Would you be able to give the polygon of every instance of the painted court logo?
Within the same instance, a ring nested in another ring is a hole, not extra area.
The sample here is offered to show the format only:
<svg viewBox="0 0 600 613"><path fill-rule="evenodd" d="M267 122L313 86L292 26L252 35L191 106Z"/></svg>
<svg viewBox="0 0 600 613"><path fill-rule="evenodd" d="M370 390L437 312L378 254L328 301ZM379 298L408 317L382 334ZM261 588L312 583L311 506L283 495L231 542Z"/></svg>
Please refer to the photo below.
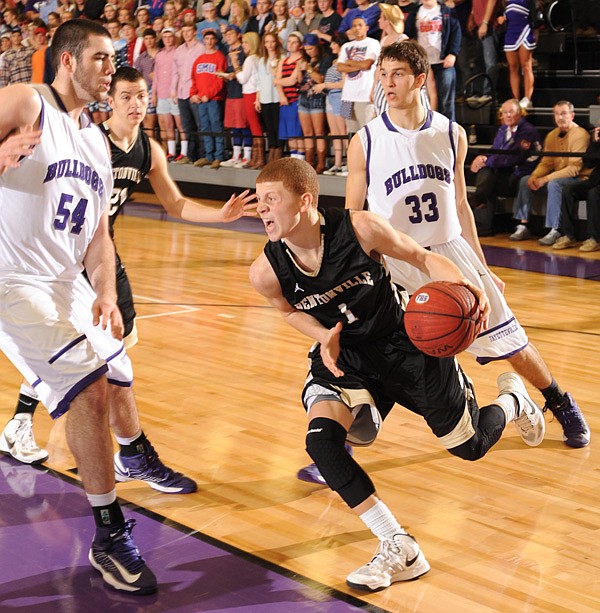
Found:
<svg viewBox="0 0 600 613"><path fill-rule="evenodd" d="M418 294L415 298L415 302L418 304L423 304L429 301L429 294L425 293L427 292L423 292Z"/></svg>

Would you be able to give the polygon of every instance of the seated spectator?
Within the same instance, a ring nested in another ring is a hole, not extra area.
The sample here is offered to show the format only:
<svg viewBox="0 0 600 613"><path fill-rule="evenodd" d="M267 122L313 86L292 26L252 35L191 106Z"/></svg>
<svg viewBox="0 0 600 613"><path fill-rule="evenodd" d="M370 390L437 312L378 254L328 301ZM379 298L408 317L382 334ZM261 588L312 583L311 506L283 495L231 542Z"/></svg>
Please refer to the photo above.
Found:
<svg viewBox="0 0 600 613"><path fill-rule="evenodd" d="M587 232L587 238L578 249L583 252L600 251L600 144L599 139L600 127L596 127L593 131L593 136L584 158L584 165L593 168L589 177L584 177L564 187L562 191L562 197L560 223L559 231L563 234L553 245L553 249L560 250L574 246L576 242L575 223L579 200L586 200Z"/></svg>
<svg viewBox="0 0 600 613"><path fill-rule="evenodd" d="M27 83L31 82L32 70L31 58L35 50L34 48L28 48L22 45L22 33L20 27L15 25L10 32L10 48L3 54L2 71L0 75L0 87L5 87L11 84L20 83Z"/></svg>
<svg viewBox="0 0 600 613"><path fill-rule="evenodd" d="M196 36L198 40L203 41L203 32L206 30L210 30L217 35L219 43L222 41L222 31L227 25L227 21L224 19L218 16L217 10L213 2L205 2L200 8L203 20L196 24Z"/></svg>
<svg viewBox="0 0 600 613"><path fill-rule="evenodd" d="M583 162L581 157L556 157L544 156L531 174L521 178L517 197L515 203L515 218L520 222L514 233L510 235L510 240L519 241L529 238L531 234L527 224L532 205L533 193L542 190L547 192L545 225L550 231L538 241L541 245L552 246L560 236L559 227L562 193L562 188L569 183L575 182L581 171ZM567 101L558 101L553 108L556 128L547 135L544 142L544 151L553 152L584 152L589 144L589 133L574 122L574 105Z"/></svg>
<svg viewBox="0 0 600 613"><path fill-rule="evenodd" d="M273 21L272 4L270 0L257 0L256 5L256 15L250 16L248 23L247 32L256 32L261 39L265 31L266 25Z"/></svg>
<svg viewBox="0 0 600 613"><path fill-rule="evenodd" d="M453 17L449 8L435 0L423 0L416 13L411 13L405 21L405 32L408 37L416 40L425 49L431 68L428 75L427 90L432 107L453 121L455 117L455 102L456 72L454 67L461 44L461 33L458 21Z"/></svg>
<svg viewBox="0 0 600 613"><path fill-rule="evenodd" d="M225 154L224 137L210 134L223 134L223 110L226 93L225 81L220 75L227 71L227 60L224 54L217 49L218 39L215 31L206 29L203 33L204 52L195 60L192 70L192 81L189 100L196 108L198 121L204 145L204 157L195 161L194 166L200 167L209 166L213 169L218 169L224 160Z"/></svg>
<svg viewBox="0 0 600 613"><path fill-rule="evenodd" d="M374 107L371 97L376 69L376 62L380 52L380 42L367 36L368 26L363 16L356 16L352 23L353 39L342 46L338 60L338 70L345 75L342 93L342 113L347 121L348 133L354 133L367 123L374 118Z"/></svg>
<svg viewBox="0 0 600 613"><path fill-rule="evenodd" d="M104 7L102 15L100 20L103 24L107 24L111 21L117 19L117 6L111 2L107 2Z"/></svg>
<svg viewBox="0 0 600 613"><path fill-rule="evenodd" d="M479 236L489 235L493 233L493 221L497 196L515 197L518 191L521 177L532 174L538 159L535 153L541 150L541 139L537 129L526 120L518 100L510 99L502 104L501 110L502 124L493 140L492 149L518 153L479 155L471 163L471 171L476 174L476 190L469 199L473 208Z"/></svg>
<svg viewBox="0 0 600 613"><path fill-rule="evenodd" d="M378 22L380 14L380 8L379 3L371 3L370 0L356 0L356 8L352 8L346 12L338 29L339 33L346 33L350 40L354 40L353 25L355 17L362 17L368 27L367 36L374 39L379 40L381 36L381 31Z"/></svg>

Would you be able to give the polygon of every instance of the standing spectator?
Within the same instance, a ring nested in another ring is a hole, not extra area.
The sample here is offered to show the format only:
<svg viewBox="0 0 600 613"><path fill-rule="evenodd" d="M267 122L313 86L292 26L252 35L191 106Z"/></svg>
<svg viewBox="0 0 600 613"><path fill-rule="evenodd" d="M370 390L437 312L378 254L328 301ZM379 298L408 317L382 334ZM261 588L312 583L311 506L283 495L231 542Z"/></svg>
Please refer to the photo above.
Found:
<svg viewBox="0 0 600 613"><path fill-rule="evenodd" d="M151 22L154 23L154 21L157 17L161 17L163 14L165 0L150 0L149 7Z"/></svg>
<svg viewBox="0 0 600 613"><path fill-rule="evenodd" d="M283 49L280 38L274 33L267 32L263 35L261 44L260 57L258 65L258 90L256 102L256 108L261 114L267 137L269 152L268 162L281 158L282 149L278 131L279 121L279 93L274 81L276 77L278 66L283 57Z"/></svg>
<svg viewBox="0 0 600 613"><path fill-rule="evenodd" d="M134 66L135 62L139 56L145 49L143 38L136 35L135 25L132 21L122 24L121 34L126 44L127 54L127 66Z"/></svg>
<svg viewBox="0 0 600 613"><path fill-rule="evenodd" d="M117 17L119 22L123 25L133 21L133 17L131 12L128 8L121 6L118 10Z"/></svg>
<svg viewBox="0 0 600 613"><path fill-rule="evenodd" d="M356 0L356 8L349 9L344 15L338 31L347 34L350 40L354 39L353 23L355 18L360 17L364 20L368 27L367 36L374 39L379 40L381 33L378 23L380 12L380 7L379 3L371 3L370 0Z"/></svg>
<svg viewBox="0 0 600 613"><path fill-rule="evenodd" d="M323 15L319 12L317 0L303 0L303 14L297 25L297 30L304 35L315 30L318 30Z"/></svg>
<svg viewBox="0 0 600 613"><path fill-rule="evenodd" d="M506 26L504 49L509 67L509 76L511 91L514 98L520 99L520 90L521 72L523 76L524 97L520 101L522 108L530 108L532 104L532 98L534 89L533 52L536 46L535 33L531 23L530 0L506 0L505 16Z"/></svg>
<svg viewBox="0 0 600 613"><path fill-rule="evenodd" d="M247 30L249 32L256 32L261 39L265 31L266 25L273 21L272 4L270 0L257 0L256 5L256 14L249 18Z"/></svg>
<svg viewBox="0 0 600 613"><path fill-rule="evenodd" d="M363 16L357 16L352 23L352 31L355 38L342 46L338 61L338 70L345 75L344 85L342 91L342 112L347 121L348 133L354 133L367 123L374 118L374 106L371 100L371 94L373 87L376 68L376 62L380 52L380 42L367 36L368 25Z"/></svg>
<svg viewBox="0 0 600 613"><path fill-rule="evenodd" d="M236 167L241 168L246 167L250 161L252 150L252 141L248 127L243 98L242 85L237 81L234 65L242 66L245 58L241 43L241 29L237 26L231 23L226 29L224 37L228 48L227 61L227 69L226 73L220 73L227 83L227 94L225 104L224 126L232 130L233 152L232 157L221 165L228 167Z"/></svg>
<svg viewBox="0 0 600 613"><path fill-rule="evenodd" d="M170 27L174 27L175 22L177 15L175 4L173 0L167 0L163 6L163 15L164 19L169 21L171 25Z"/></svg>
<svg viewBox="0 0 600 613"><path fill-rule="evenodd" d="M22 41L23 37L19 26L13 26L10 35L10 48L4 53L2 67L2 72L0 75L0 88L13 84L20 83L31 83L32 69L31 59L34 52L34 48L27 48L23 46Z"/></svg>
<svg viewBox="0 0 600 613"><path fill-rule="evenodd" d="M135 11L135 16L137 23L136 34L143 39L144 33L147 29L151 28L150 13L147 5L140 5Z"/></svg>
<svg viewBox="0 0 600 613"><path fill-rule="evenodd" d="M205 49L204 45L195 38L196 32L195 24L185 24L180 31L184 42L176 48L173 61L172 84L172 96L177 99L181 122L186 139L181 141L181 158L177 163L193 163L201 157L200 144L198 135L197 112L190 100L190 90L192 83L192 69L198 56L204 53Z"/></svg>
<svg viewBox="0 0 600 613"><path fill-rule="evenodd" d="M317 36L313 34L306 34L303 43L306 59L300 61L299 68L301 79L299 88L298 115L304 136L305 152L305 160L316 169L317 174L322 174L326 169L327 143L324 137L326 132L325 125L325 93L315 90L315 86L323 83L327 72L333 61L331 54L325 54ZM314 160L315 150L316 143L317 160L316 165Z"/></svg>
<svg viewBox="0 0 600 613"><path fill-rule="evenodd" d="M544 189L547 193L545 225L550 231L538 241L541 245L552 246L561 235L559 229L562 189L565 185L575 182L582 169L583 161L581 157L554 157L544 156L531 174L521 178L517 197L515 204L515 219L519 220L519 224L510 238L513 242L528 239L531 234L527 225L533 198L533 193ZM554 119L557 127L546 136L543 150L553 152L585 152L589 142L589 133L574 122L574 108L572 102L560 101L554 105Z"/></svg>
<svg viewBox="0 0 600 613"><path fill-rule="evenodd" d="M236 25L242 34L246 32L250 15L250 8L246 0L232 0L231 7L228 20L229 24Z"/></svg>
<svg viewBox="0 0 600 613"><path fill-rule="evenodd" d="M167 156L167 161L172 162L182 158L182 154L176 155L176 140L175 127L177 127L182 143L184 142L185 133L183 130L176 96L173 92L172 85L173 66L175 54L175 31L171 28L165 28L162 33L164 48L157 53L155 60L154 80L152 86L152 104L156 107L160 131L161 143L166 144Z"/></svg>
<svg viewBox="0 0 600 613"><path fill-rule="evenodd" d="M223 129L223 106L226 93L225 82L220 75L227 71L227 60L223 53L217 49L218 41L217 34L212 30L204 30L203 34L204 46L204 52L197 57L192 67L192 75L190 91L190 101L197 113L198 123L203 134L204 156L196 161L194 165L200 167L208 165L213 169L218 169L223 161L225 156ZM215 136L208 133L215 133L220 135Z"/></svg>
<svg viewBox="0 0 600 613"><path fill-rule="evenodd" d="M303 133L298 115L299 81L300 81L298 64L305 58L302 47L303 37L299 32L293 32L288 36L287 47L288 55L282 59L278 67L277 77L274 81L278 88L280 103L279 137L283 140L287 140L290 156L295 158L304 159L304 143L302 137Z"/></svg>
<svg viewBox="0 0 600 613"><path fill-rule="evenodd" d="M331 38L330 44L333 55L333 61L326 73L324 82L314 86L314 90L319 93L323 92L327 94L326 103L326 114L330 135L335 136L347 135L346 121L341 113L341 96L343 84L343 76L337 68L338 59L341 48L348 40L344 34L334 32ZM348 172L347 166L343 165L344 148L348 145L346 139L333 138L334 163L330 168L323 171L323 175L335 175L346 176Z"/></svg>
<svg viewBox="0 0 600 613"><path fill-rule="evenodd" d="M327 51L330 51L330 45L333 34L338 31L340 25L342 20L341 16L333 8L333 0L318 0L318 8L322 15L318 28L311 31L311 33L317 35L325 46Z"/></svg>
<svg viewBox="0 0 600 613"><path fill-rule="evenodd" d="M593 131L591 141L584 158L585 165L594 168L589 176L582 178L564 187L562 191L562 197L560 221L560 231L563 235L552 245L553 249L561 250L576 245L575 224L576 215L579 200L586 200L587 222L587 238L578 249L583 252L591 252L600 250L600 144L599 139L600 127L596 127Z"/></svg>
<svg viewBox="0 0 600 613"><path fill-rule="evenodd" d="M46 52L48 48L48 37L47 30L43 27L38 26L34 31L34 38L36 49L32 55L31 59L32 67L32 72L31 83L44 83L44 76L46 57Z"/></svg>
<svg viewBox="0 0 600 613"><path fill-rule="evenodd" d="M116 68L128 65L128 56L127 43L121 34L121 24L117 19L113 19L106 23L105 27L108 30L115 53L114 63Z"/></svg>
<svg viewBox="0 0 600 613"><path fill-rule="evenodd" d="M426 51L431 68L427 81L427 90L433 110L437 110L451 120L455 119L455 102L456 74L454 66L461 44L461 34L458 22L451 14L451 9L441 4L436 0L423 0L416 13L410 14L405 23L405 33L409 38L417 40Z"/></svg>
<svg viewBox="0 0 600 613"><path fill-rule="evenodd" d="M154 76L155 60L158 51L157 40L157 36L153 29L147 28L143 33L143 37L145 48L135 63L135 67L142 75L148 87L148 99L149 101L145 117L143 121L143 128L148 136L154 138L156 125L157 121L156 108L152 103L152 84Z"/></svg>
<svg viewBox="0 0 600 613"><path fill-rule="evenodd" d="M276 33L281 40L285 48L287 48L287 41L289 36L296 28L294 20L290 18L287 0L275 0L273 7L273 20L265 26L266 31Z"/></svg>
<svg viewBox="0 0 600 613"><path fill-rule="evenodd" d="M56 12L60 15L62 21L62 15L66 12L75 12L76 8L75 3L70 0L59 0L57 5Z"/></svg>
<svg viewBox="0 0 600 613"><path fill-rule="evenodd" d="M100 20L103 24L107 24L111 21L117 19L117 8L115 4L108 2L104 6L103 12Z"/></svg>
<svg viewBox="0 0 600 613"><path fill-rule="evenodd" d="M219 17L217 11L215 4L212 2L207 2L201 5L198 5L198 10L200 10L203 17L203 20L196 25L196 36L199 40L203 40L203 34L204 30L209 29L213 31L218 38L218 41L221 42L222 38L221 28L227 26L227 21Z"/></svg>
<svg viewBox="0 0 600 613"><path fill-rule="evenodd" d="M379 23L382 33L380 44L382 48L393 43L402 41L408 38L404 33L404 16L402 10L397 6L389 4L380 4L381 13ZM388 108L387 102L379 76L380 72L377 66L374 79L373 99L375 115L379 115Z"/></svg>
<svg viewBox="0 0 600 613"><path fill-rule="evenodd" d="M242 67L238 64L236 54L231 57L237 81L242 85L242 89L245 113L253 139L251 157L246 167L257 169L264 167L265 163L265 143L260 118L256 109L256 103L258 87L258 64L259 58L258 54L260 41L258 35L254 32L247 32L242 35L242 47L245 57Z"/></svg>
<svg viewBox="0 0 600 613"><path fill-rule="evenodd" d="M489 235L493 233L493 219L496 207L497 196L515 197L518 191L521 177L532 174L538 160L535 153L541 150L541 140L538 130L524 118L518 99L509 99L502 104L501 111L503 125L499 128L492 145L492 149L508 151L507 154L478 155L471 164L471 171L476 174L476 189L469 199L470 203L474 210L474 215L479 236Z"/></svg>

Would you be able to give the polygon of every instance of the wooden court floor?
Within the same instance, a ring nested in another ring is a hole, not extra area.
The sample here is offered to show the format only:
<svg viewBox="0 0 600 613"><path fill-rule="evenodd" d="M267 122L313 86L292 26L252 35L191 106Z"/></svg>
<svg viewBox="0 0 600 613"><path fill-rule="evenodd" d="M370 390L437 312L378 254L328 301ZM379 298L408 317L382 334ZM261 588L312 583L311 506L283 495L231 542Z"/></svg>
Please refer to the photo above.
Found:
<svg viewBox="0 0 600 613"><path fill-rule="evenodd" d="M559 383L575 395L593 431L591 447L573 451L562 444L560 426L547 416L547 439L536 449L526 447L511 426L486 458L471 464L452 457L439 445L422 420L397 406L374 445L355 454L374 480L379 493L404 526L417 537L433 568L427 576L372 595L353 592L345 586L345 575L371 558L376 542L332 491L295 480L296 470L309 461L304 449L305 417L299 397L306 370L306 354L311 342L290 328L249 286L247 270L265 242L264 235L127 216L117 222L117 245L134 287L140 342L130 353L135 367L135 390L144 428L166 462L198 480L199 492L186 496L159 495L140 482L118 485L120 497L318 582L351 593L385 610L401 612L588 612L600 610L600 400L598 392L600 315L600 282L499 268L512 307L545 357ZM49 466L64 472L74 466L65 445L62 419L53 424L41 407L35 419L36 439L50 450ZM480 367L466 354L460 362L474 380L481 406L496 397L496 376L508 367L502 363ZM0 359L0 423L12 415L21 378L2 355Z"/></svg>

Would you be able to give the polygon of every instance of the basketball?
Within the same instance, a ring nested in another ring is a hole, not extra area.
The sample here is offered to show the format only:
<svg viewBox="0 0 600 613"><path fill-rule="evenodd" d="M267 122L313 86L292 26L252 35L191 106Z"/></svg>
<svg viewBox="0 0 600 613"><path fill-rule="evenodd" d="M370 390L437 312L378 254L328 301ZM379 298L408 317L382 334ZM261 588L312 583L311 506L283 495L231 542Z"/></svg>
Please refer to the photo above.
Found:
<svg viewBox="0 0 600 613"><path fill-rule="evenodd" d="M481 330L482 325L480 308L476 297L467 287L449 282L432 282L425 285L413 294L406 308L404 321L407 334L414 345L424 353L436 357L451 357L461 352L471 345Z"/></svg>

